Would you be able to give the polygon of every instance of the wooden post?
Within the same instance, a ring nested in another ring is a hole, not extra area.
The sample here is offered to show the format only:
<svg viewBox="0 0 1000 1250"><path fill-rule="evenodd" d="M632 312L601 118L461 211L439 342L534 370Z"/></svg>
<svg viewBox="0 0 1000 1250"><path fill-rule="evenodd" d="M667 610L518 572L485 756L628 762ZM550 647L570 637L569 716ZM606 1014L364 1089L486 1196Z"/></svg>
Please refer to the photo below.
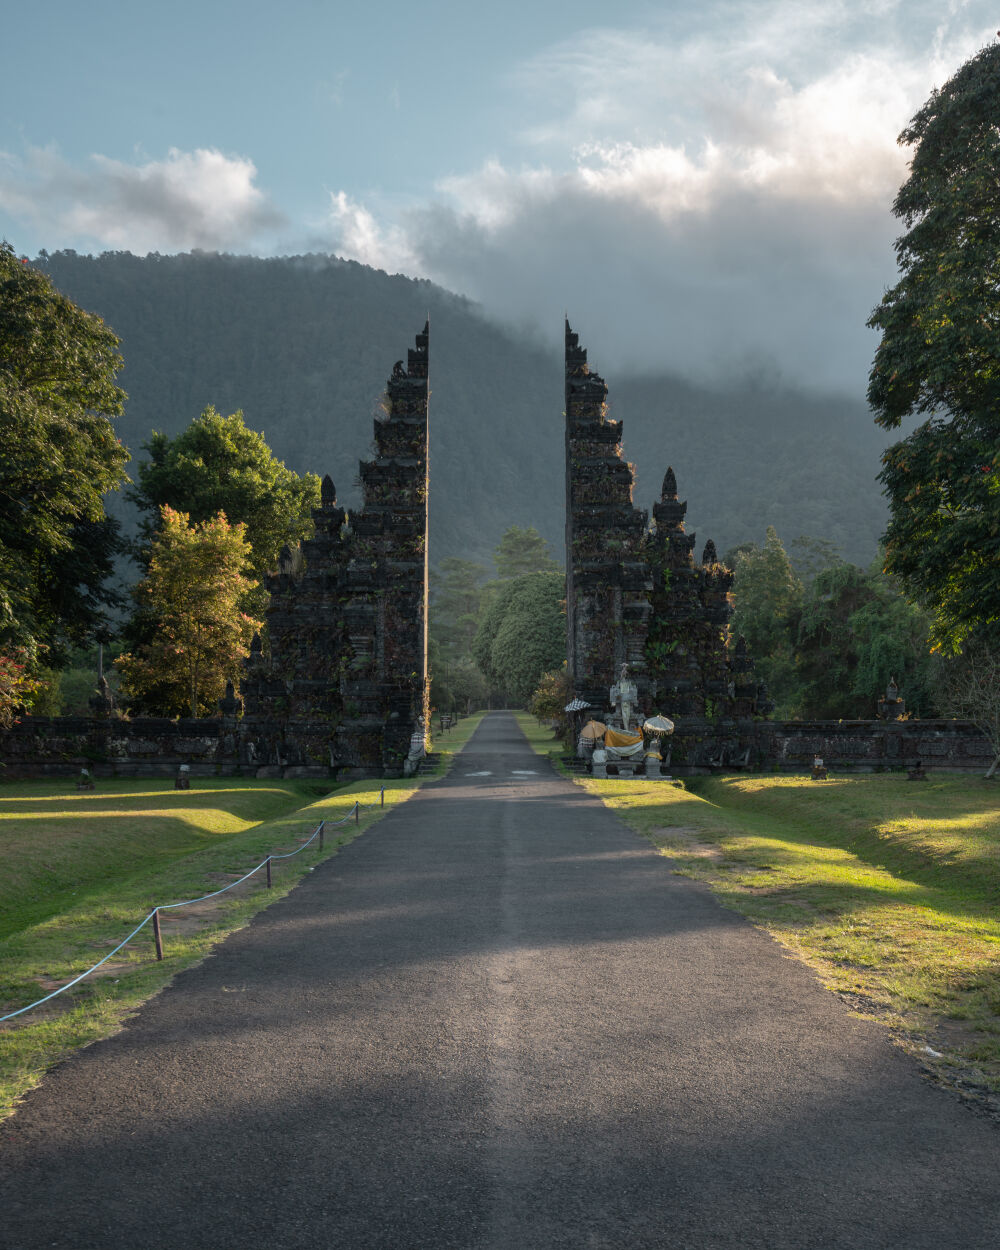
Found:
<svg viewBox="0 0 1000 1250"><path fill-rule="evenodd" d="M359 813L360 809L357 800L354 806L354 814L356 826L359 822Z"/></svg>
<svg viewBox="0 0 1000 1250"><path fill-rule="evenodd" d="M271 856L268 856L266 862L266 883L268 889L272 888L271 858Z"/></svg>
<svg viewBox="0 0 1000 1250"><path fill-rule="evenodd" d="M153 926L156 954L158 961L163 961L163 950L161 929L160 925L159 908L154 908L153 915Z"/></svg>
<svg viewBox="0 0 1000 1250"><path fill-rule="evenodd" d="M384 808L384 799L385 789L386 788L382 787L380 793L380 806Z"/></svg>
<svg viewBox="0 0 1000 1250"><path fill-rule="evenodd" d="M324 847L324 843L325 821L321 821L319 829L319 850L322 851Z"/></svg>

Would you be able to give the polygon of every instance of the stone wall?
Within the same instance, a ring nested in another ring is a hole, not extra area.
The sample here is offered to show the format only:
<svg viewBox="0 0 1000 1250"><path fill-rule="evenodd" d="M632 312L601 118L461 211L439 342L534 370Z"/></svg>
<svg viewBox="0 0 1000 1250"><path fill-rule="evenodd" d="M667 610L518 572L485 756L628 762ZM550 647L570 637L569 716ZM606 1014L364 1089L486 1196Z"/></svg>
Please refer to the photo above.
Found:
<svg viewBox="0 0 1000 1250"><path fill-rule="evenodd" d="M76 777L84 767L97 777L149 777L176 776L180 764L189 765L192 776L230 775L240 772L255 775L260 762L248 757L246 745L235 717L172 720L164 718L111 719L26 717L0 735L0 778L11 780L34 777Z"/></svg>
<svg viewBox="0 0 1000 1250"><path fill-rule="evenodd" d="M832 772L892 771L911 767L918 758L929 772L985 772L993 757L989 741L972 723L951 720L772 722L764 720L709 720L690 717L670 739L671 761L664 771L678 777L723 771L808 772L817 754ZM309 776L313 769L289 758L280 736L262 740L248 734L245 719L225 716L195 720L142 719L26 718L0 735L0 778L74 777L85 767L98 777L176 776L180 764L190 765L190 775Z"/></svg>
<svg viewBox="0 0 1000 1250"><path fill-rule="evenodd" d="M667 771L679 776L743 770L807 773L818 755L832 772L875 772L909 769L919 760L926 770L984 772L994 756L989 741L972 722L950 720L866 721L836 721L700 720L689 717L670 739L671 759Z"/></svg>

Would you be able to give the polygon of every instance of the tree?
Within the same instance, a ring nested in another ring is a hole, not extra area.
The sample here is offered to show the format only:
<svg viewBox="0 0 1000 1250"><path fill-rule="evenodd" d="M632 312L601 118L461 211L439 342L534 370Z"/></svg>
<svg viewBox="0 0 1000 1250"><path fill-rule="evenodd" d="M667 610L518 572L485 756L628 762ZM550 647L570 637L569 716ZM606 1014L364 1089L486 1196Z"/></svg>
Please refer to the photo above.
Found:
<svg viewBox="0 0 1000 1250"><path fill-rule="evenodd" d="M504 582L483 615L474 643L473 652L477 663L491 685L525 706L545 672L558 667L565 655L566 643L565 602L565 581L562 573L534 572Z"/></svg>
<svg viewBox="0 0 1000 1250"><path fill-rule="evenodd" d="M561 572L562 566L550 556L547 543L534 527L523 528L512 525L506 530L494 552L494 556L498 577L504 580L518 577L524 574L535 572Z"/></svg>
<svg viewBox="0 0 1000 1250"><path fill-rule="evenodd" d="M890 521L886 536L886 568L900 577L907 591L933 612L932 639L944 651L957 651L974 631L1000 645L1000 216L997 212L1000 147L1000 45L991 44L972 58L918 111L898 141L914 147L909 174L892 207L908 230L895 244L901 279L883 298L867 323L883 333L870 374L868 396L877 423L892 430L911 415L930 414L919 428L886 451L880 477L890 504Z"/></svg>
<svg viewBox="0 0 1000 1250"><path fill-rule="evenodd" d="M172 716L187 710L191 716L213 712L228 680L237 684L242 660L248 655L251 638L262 625L239 609L251 583L243 572L250 554L242 522L231 526L222 512L213 519L192 525L188 516L165 505L161 510L160 525L152 541L148 573L134 591L142 612L157 623L151 640L115 661L122 675L122 692L131 700Z"/></svg>
<svg viewBox="0 0 1000 1250"><path fill-rule="evenodd" d="M908 709L918 715L933 714L936 658L930 655L926 644L928 615L906 600L893 580L883 573L880 559L867 570L841 560L819 572L806 590L797 619L791 622L798 691L794 700L798 714L810 718L870 718L891 677L897 678L905 693Z"/></svg>
<svg viewBox="0 0 1000 1250"><path fill-rule="evenodd" d="M968 642L961 656L949 661L942 681L946 710L973 721L988 739L994 753L994 758L985 775L988 779L994 776L1000 764L1000 658L995 649L978 637Z"/></svg>
<svg viewBox="0 0 1000 1250"><path fill-rule="evenodd" d="M11 654L0 654L0 728L7 729L15 722L15 713L30 703L40 683L30 675L26 661L29 655L22 648Z"/></svg>
<svg viewBox="0 0 1000 1250"><path fill-rule="evenodd" d="M67 644L84 641L105 619L105 611L118 597L105 583L121 546L117 525L105 512L103 496L122 484L128 453L117 438L111 419L122 414L125 394L113 380L123 364L115 335L97 318L58 293L46 276L18 259L7 242L0 244L0 647L23 647L31 663L41 647L49 650L49 662L60 659Z"/></svg>
<svg viewBox="0 0 1000 1250"><path fill-rule="evenodd" d="M796 689L795 665L791 642L790 621L801 605L803 590L774 526L768 526L764 547L740 548L734 566L732 633L743 635L756 662L756 670L779 708L789 708L793 702Z"/></svg>
<svg viewBox="0 0 1000 1250"><path fill-rule="evenodd" d="M293 546L312 533L311 511L320 503L320 480L315 474L297 475L274 457L263 435L246 428L242 410L223 417L210 405L175 439L155 431L145 447L150 459L138 465L138 484L128 495L147 515L143 528L147 541L157 531L163 505L187 513L193 522L203 522L223 512L232 524L243 523L249 548L249 567L258 582L276 565L283 545Z"/></svg>

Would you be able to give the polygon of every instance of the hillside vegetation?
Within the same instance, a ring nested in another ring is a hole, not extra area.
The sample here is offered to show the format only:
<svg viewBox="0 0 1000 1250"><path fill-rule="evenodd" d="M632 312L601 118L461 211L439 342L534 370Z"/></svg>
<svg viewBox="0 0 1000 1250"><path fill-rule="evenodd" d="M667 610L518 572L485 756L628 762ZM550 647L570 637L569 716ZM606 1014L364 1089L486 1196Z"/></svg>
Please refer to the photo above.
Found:
<svg viewBox="0 0 1000 1250"><path fill-rule="evenodd" d="M331 473L346 507L358 505L357 460L369 454L372 416L387 376L429 314L431 325L431 390L432 560L459 555L485 562L510 523L535 526L559 554L563 551L563 377L559 352L487 320L472 303L427 283L322 255L266 259L200 253L139 258L123 252L90 257L60 251L38 260L64 294L103 317L121 338L126 367L120 379L129 395L120 435L136 457L153 429L175 436L210 403L222 414L243 408L249 428L263 431L274 452L297 472ZM713 390L671 376L617 376L602 360L601 343L587 338L586 309L573 310L594 366L608 376L612 414L625 419L625 453L638 465L637 505L651 506L668 462L674 465L699 538L713 537L720 550L762 534L769 522L788 540L803 532L833 539L847 558L865 564L873 555L885 515L876 483L881 442L862 403L800 393L763 381ZM135 512L120 498L111 505L133 530Z"/></svg>

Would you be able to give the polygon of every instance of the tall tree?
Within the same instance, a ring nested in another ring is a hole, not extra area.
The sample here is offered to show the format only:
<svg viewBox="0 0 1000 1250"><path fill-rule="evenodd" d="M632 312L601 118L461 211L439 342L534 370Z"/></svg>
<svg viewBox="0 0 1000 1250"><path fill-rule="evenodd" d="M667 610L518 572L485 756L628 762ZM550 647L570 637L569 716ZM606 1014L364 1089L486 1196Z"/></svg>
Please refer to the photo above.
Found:
<svg viewBox="0 0 1000 1250"><path fill-rule="evenodd" d="M916 114L898 140L914 147L909 174L892 208L908 229L895 243L901 278L885 295L867 323L883 333L870 374L868 396L877 423L892 430L911 415L930 414L918 429L886 451L881 476L891 508L886 540L886 567L901 578L907 590L934 613L933 638L939 647L954 652L975 632L995 645L1000 644L1000 215L997 210L1000 157L1000 45L992 44L970 59Z"/></svg>
<svg viewBox="0 0 1000 1250"><path fill-rule="evenodd" d="M503 582L482 617L473 647L476 662L494 689L504 692L523 706L527 705L543 674L559 666L565 654L566 644L565 600L565 579L561 573L533 572Z"/></svg>
<svg viewBox="0 0 1000 1250"><path fill-rule="evenodd" d="M756 663L757 673L762 677L780 711L791 712L797 687L789 621L801 606L803 589L775 528L768 526L764 547L739 548L734 564L732 633L745 636Z"/></svg>
<svg viewBox="0 0 1000 1250"><path fill-rule="evenodd" d="M547 542L534 527L523 528L515 525L509 527L503 534L494 554L498 577L504 580L518 577L531 572L561 572L561 565L551 557Z"/></svg>
<svg viewBox="0 0 1000 1250"><path fill-rule="evenodd" d="M158 530L152 540L148 573L134 591L144 616L157 622L151 640L117 660L124 695L145 709L173 715L186 711L192 716L214 712L228 680L237 684L242 660L248 655L251 638L262 625L240 609L250 583L243 571L250 556L243 523L230 525L224 514L192 525L187 515L164 505Z"/></svg>
<svg viewBox="0 0 1000 1250"><path fill-rule="evenodd" d="M123 364L115 335L95 316L85 312L55 290L47 276L18 259L7 242L0 244L0 648L23 647L29 656L45 646L56 661L69 643L83 641L105 621L105 610L117 598L106 582L120 546L116 524L105 513L103 496L122 484L128 453L117 438L111 419L122 414L125 395L114 379Z"/></svg>
<svg viewBox="0 0 1000 1250"><path fill-rule="evenodd" d="M128 495L147 514L143 529L148 540L159 526L162 506L187 513L193 522L205 521L223 512L231 523L243 523L249 548L249 566L258 582L276 564L283 545L293 546L312 533L311 511L320 503L320 480L315 474L297 475L274 456L263 435L246 427L242 410L223 417L210 405L175 439L155 431L145 446L150 458L138 465L138 483Z"/></svg>

